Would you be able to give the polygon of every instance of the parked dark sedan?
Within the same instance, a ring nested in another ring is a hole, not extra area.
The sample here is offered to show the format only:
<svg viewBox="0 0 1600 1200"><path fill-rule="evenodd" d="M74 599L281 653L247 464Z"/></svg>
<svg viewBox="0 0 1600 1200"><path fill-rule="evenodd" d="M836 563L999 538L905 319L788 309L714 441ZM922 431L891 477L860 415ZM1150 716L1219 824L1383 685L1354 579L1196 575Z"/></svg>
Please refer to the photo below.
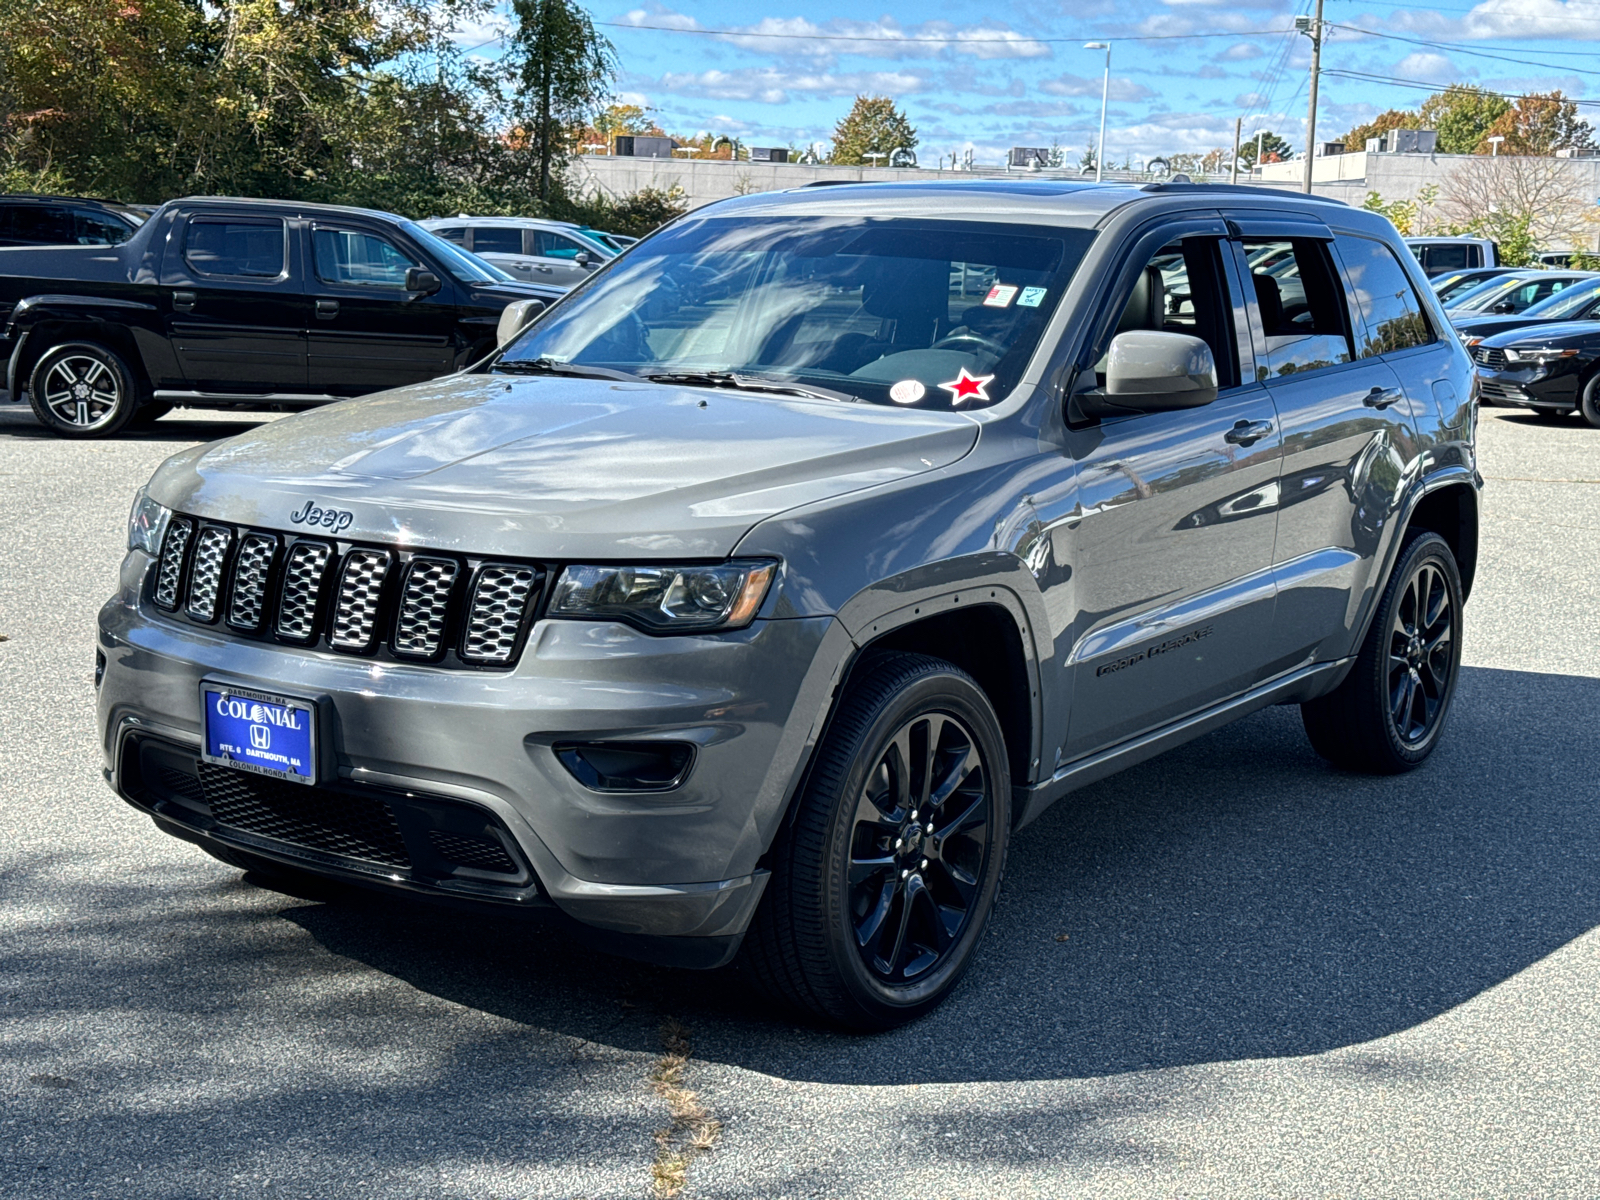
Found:
<svg viewBox="0 0 1600 1200"><path fill-rule="evenodd" d="M1577 410L1592 427L1600 428L1600 321L1584 321L1505 332L1488 338L1470 349L1477 369L1481 397L1489 401L1528 408L1543 419L1563 419Z"/></svg>
<svg viewBox="0 0 1600 1200"><path fill-rule="evenodd" d="M1526 327L1554 322L1600 320L1600 277L1568 287L1514 315L1464 315L1454 323L1459 338L1470 348L1489 337Z"/></svg>
<svg viewBox="0 0 1600 1200"><path fill-rule="evenodd" d="M26 394L39 421L60 437L105 437L175 406L291 410L435 378L477 361L495 348L498 319L509 304L524 300L554 301L566 289L521 282L404 218L382 212L280 201L191 198L167 203L122 244L0 249L0 355L9 355L6 384L13 401Z"/></svg>

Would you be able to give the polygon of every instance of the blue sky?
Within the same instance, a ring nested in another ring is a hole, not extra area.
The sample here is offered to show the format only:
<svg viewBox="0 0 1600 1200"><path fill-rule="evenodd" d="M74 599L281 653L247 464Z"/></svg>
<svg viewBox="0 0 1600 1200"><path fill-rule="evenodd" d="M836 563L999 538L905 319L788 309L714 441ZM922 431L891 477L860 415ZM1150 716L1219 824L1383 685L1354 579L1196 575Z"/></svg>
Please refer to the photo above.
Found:
<svg viewBox="0 0 1600 1200"><path fill-rule="evenodd" d="M590 10L620 52L620 98L649 107L672 132L716 131L759 145L824 142L857 93L887 94L903 107L919 130L921 162L973 148L978 161L996 162L1008 146L1061 144L1075 158L1097 135L1104 52L1082 49L1084 41L1113 42L1107 148L1110 161L1229 145L1235 117L1244 117L1244 135L1268 127L1304 146L1310 42L1292 31L1294 15L1310 12L1312 0L1088 0L945 0L931 5L882 0L871 10L848 0L814 0L802 6L779 0L647 0L630 8L599 1ZM1325 50L1318 137L1331 138L1388 107L1415 107L1434 86L1461 79L1510 94L1559 88L1574 99L1600 95L1600 0L1448 0L1444 5L1370 3L1365 0L1325 0L1324 18L1333 26ZM493 21L460 31L463 46L492 34ZM1598 124L1600 104L1581 110Z"/></svg>

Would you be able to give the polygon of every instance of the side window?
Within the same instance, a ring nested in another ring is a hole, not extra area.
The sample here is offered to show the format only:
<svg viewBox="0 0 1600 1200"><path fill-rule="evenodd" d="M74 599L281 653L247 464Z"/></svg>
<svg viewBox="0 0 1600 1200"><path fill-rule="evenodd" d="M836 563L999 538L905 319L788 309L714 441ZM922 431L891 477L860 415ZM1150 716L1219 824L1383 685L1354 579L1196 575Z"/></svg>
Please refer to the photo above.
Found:
<svg viewBox="0 0 1600 1200"><path fill-rule="evenodd" d="M478 226L473 229L473 253L523 254L523 237L521 228L509 227L488 227Z"/></svg>
<svg viewBox="0 0 1600 1200"><path fill-rule="evenodd" d="M545 257L571 260L575 258L582 248L574 241L559 234L540 230L535 233L537 249L535 253Z"/></svg>
<svg viewBox="0 0 1600 1200"><path fill-rule="evenodd" d="M1106 345L1117 334L1135 329L1180 333L1200 338L1208 344L1215 360L1220 388L1236 387L1239 383L1232 311L1221 267L1219 240L1201 236L1170 243L1155 254L1141 272L1114 328L1109 331ZM1099 385L1104 386L1104 355L1096 368Z"/></svg>
<svg viewBox="0 0 1600 1200"><path fill-rule="evenodd" d="M280 220L259 220L251 221L207 218L191 219L185 234L184 260L195 271L210 275L273 279L283 274L285 263L285 242L284 223Z"/></svg>
<svg viewBox="0 0 1600 1200"><path fill-rule="evenodd" d="M1348 282L1365 323L1365 336L1358 348L1358 357L1371 357L1433 342L1434 336L1411 282L1389 248L1382 243L1368 238L1340 235L1337 244Z"/></svg>
<svg viewBox="0 0 1600 1200"><path fill-rule="evenodd" d="M318 227L313 230L313 255L316 274L323 282L370 287L404 289L407 269L422 265L392 245L388 240L371 233Z"/></svg>
<svg viewBox="0 0 1600 1200"><path fill-rule="evenodd" d="M132 231L125 223L106 214L86 209L77 209L72 212L74 222L75 242L82 245L117 245L128 239Z"/></svg>
<svg viewBox="0 0 1600 1200"><path fill-rule="evenodd" d="M1244 240L1243 245L1265 340L1264 352L1257 364L1257 375L1260 380L1324 368L1352 360L1342 291L1336 284L1324 243L1311 239Z"/></svg>
<svg viewBox="0 0 1600 1200"><path fill-rule="evenodd" d="M20 204L12 210L9 235L12 240L26 244L41 245L63 245L75 243L71 213L66 208L45 204Z"/></svg>
<svg viewBox="0 0 1600 1200"><path fill-rule="evenodd" d="M453 227L446 227L434 230L436 234L456 244L466 246L466 228L458 226Z"/></svg>
<svg viewBox="0 0 1600 1200"><path fill-rule="evenodd" d="M1449 270L1468 269L1482 265L1476 262L1476 247L1461 245L1435 244L1426 247L1422 260L1427 271L1431 273L1437 273Z"/></svg>

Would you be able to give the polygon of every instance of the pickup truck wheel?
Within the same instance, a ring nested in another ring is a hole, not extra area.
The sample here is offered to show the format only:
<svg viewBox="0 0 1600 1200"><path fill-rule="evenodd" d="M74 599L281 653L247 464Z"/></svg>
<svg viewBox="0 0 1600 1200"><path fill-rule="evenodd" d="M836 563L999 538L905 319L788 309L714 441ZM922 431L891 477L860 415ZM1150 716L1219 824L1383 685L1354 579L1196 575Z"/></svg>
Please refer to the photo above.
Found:
<svg viewBox="0 0 1600 1200"><path fill-rule="evenodd" d="M1400 773L1420 765L1434 749L1446 720L1460 672L1462 595L1458 566L1448 544L1437 533L1418 531L1405 543L1358 657L1348 676L1334 692L1301 706L1304 726L1317 753L1338 767L1378 774Z"/></svg>
<svg viewBox="0 0 1600 1200"><path fill-rule="evenodd" d="M134 377L123 359L113 351L95 343L68 343L51 348L38 360L29 382L29 402L38 420L58 436L78 438L105 437L119 433L133 418L141 400Z"/></svg>
<svg viewBox="0 0 1600 1200"><path fill-rule="evenodd" d="M792 827L775 850L771 881L743 949L747 967L764 990L799 1009L854 1030L890 1029L929 1012L954 988L972 958L998 894L1010 830L1010 781L1004 738L991 702L971 677L947 662L916 654L887 652L866 662L839 706L813 768Z"/></svg>

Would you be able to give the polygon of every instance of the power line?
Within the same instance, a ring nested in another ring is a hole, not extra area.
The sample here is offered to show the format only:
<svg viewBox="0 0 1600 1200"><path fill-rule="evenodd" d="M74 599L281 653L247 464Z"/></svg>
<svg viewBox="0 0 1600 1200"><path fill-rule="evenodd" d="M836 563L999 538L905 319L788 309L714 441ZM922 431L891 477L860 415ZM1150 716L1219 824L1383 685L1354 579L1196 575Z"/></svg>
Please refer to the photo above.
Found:
<svg viewBox="0 0 1600 1200"><path fill-rule="evenodd" d="M1346 30L1372 37L1435 49L1448 50L1465 55L1511 63L1522 66L1547 67L1566 72L1600 77L1600 70L1589 69L1536 62L1523 58L1515 58L1471 49L1460 44L1413 38L1383 33L1359 27L1329 22L1330 27Z"/></svg>
<svg viewBox="0 0 1600 1200"><path fill-rule="evenodd" d="M621 29L765 40L837 41L900 44L923 43L972 46L979 45L1011 46L1027 44L1077 43L1081 37L1042 37L1020 34L1010 37L897 37L869 35L772 33L749 30L670 27L619 22L597 21L596 25ZM1142 42L1220 38L1242 38L1272 36L1293 30L1270 29L1266 30L1222 31L1199 33L1114 37L1102 39L1114 42Z"/></svg>
<svg viewBox="0 0 1600 1200"><path fill-rule="evenodd" d="M1386 0L1379 0L1385 8L1433 13L1438 12L1453 12L1471 15L1479 12L1479 6L1464 8L1433 4L1419 5L1390 3ZM1515 19L1519 22L1545 22L1571 24L1580 24L1569 16L1542 16L1519 13ZM1485 15L1500 15L1498 14L1481 14Z"/></svg>
<svg viewBox="0 0 1600 1200"><path fill-rule="evenodd" d="M1352 71L1344 69L1324 68L1321 73L1358 81L1379 83L1387 86L1438 93L1443 90L1439 84L1418 80L1411 80ZM1542 100L1548 97L1537 94L1516 94L1480 89L1483 93L1514 101L1523 100ZM1600 101L1564 98L1565 102L1579 106L1600 108Z"/></svg>

